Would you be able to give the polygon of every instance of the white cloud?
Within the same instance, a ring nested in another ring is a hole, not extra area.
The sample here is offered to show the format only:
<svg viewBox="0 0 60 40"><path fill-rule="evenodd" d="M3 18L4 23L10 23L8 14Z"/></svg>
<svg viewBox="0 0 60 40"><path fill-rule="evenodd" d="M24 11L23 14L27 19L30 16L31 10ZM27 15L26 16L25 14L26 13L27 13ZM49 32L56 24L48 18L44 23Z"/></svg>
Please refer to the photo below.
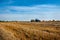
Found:
<svg viewBox="0 0 60 40"><path fill-rule="evenodd" d="M59 20L60 18L59 19L60 15L60 6L52 5L38 5L34 6L29 6L31 7L27 6L8 6L4 11L3 8L1 12L0 10L0 12L4 14L0 14L0 18L2 18L6 20L28 20L36 18L43 20L47 20L54 19Z"/></svg>

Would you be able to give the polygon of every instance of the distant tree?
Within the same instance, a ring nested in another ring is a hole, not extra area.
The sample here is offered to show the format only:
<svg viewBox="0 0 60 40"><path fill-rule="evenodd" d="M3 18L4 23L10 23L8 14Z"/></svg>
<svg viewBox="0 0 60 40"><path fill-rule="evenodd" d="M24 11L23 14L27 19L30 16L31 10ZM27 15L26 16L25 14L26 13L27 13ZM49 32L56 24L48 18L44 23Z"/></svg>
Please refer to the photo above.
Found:
<svg viewBox="0 0 60 40"><path fill-rule="evenodd" d="M0 20L0 22L5 22L1 20Z"/></svg>
<svg viewBox="0 0 60 40"><path fill-rule="evenodd" d="M40 22L40 20L39 19L35 19L35 22Z"/></svg>
<svg viewBox="0 0 60 40"><path fill-rule="evenodd" d="M36 20L32 19L31 22L40 22L40 20L38 19L34 19Z"/></svg>
<svg viewBox="0 0 60 40"><path fill-rule="evenodd" d="M4 21L0 21L1 22L6 22Z"/></svg>
<svg viewBox="0 0 60 40"><path fill-rule="evenodd" d="M35 22L34 18L33 20L32 18L31 22Z"/></svg>
<svg viewBox="0 0 60 40"><path fill-rule="evenodd" d="M51 20L54 22L56 20Z"/></svg>

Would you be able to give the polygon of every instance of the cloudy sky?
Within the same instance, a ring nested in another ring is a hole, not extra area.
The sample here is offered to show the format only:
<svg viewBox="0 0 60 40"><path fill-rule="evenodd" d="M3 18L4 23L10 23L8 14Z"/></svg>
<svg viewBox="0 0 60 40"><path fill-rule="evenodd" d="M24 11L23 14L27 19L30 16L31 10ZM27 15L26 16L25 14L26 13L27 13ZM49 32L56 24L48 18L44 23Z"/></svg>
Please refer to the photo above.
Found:
<svg viewBox="0 0 60 40"><path fill-rule="evenodd" d="M56 20L60 20L60 0L0 0L0 20L17 20L24 21L34 19L47 20L51 20L55 19Z"/></svg>

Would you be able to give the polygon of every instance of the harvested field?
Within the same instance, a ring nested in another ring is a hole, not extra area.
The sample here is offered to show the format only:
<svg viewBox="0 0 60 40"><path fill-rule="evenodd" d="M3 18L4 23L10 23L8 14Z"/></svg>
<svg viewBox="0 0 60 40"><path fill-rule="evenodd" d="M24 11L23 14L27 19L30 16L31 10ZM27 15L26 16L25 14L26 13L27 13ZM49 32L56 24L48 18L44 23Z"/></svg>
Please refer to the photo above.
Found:
<svg viewBox="0 0 60 40"><path fill-rule="evenodd" d="M60 22L0 22L0 40L60 40Z"/></svg>

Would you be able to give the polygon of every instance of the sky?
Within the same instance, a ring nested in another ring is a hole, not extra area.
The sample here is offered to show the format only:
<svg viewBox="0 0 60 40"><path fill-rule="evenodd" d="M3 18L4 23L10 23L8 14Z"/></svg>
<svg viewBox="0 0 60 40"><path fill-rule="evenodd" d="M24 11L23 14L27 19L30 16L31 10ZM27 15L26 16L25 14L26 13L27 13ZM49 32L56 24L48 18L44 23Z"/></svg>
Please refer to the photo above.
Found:
<svg viewBox="0 0 60 40"><path fill-rule="evenodd" d="M14 21L27 21L33 19L47 20L54 20L52 19L56 20L60 20L60 0L0 0L0 20Z"/></svg>

